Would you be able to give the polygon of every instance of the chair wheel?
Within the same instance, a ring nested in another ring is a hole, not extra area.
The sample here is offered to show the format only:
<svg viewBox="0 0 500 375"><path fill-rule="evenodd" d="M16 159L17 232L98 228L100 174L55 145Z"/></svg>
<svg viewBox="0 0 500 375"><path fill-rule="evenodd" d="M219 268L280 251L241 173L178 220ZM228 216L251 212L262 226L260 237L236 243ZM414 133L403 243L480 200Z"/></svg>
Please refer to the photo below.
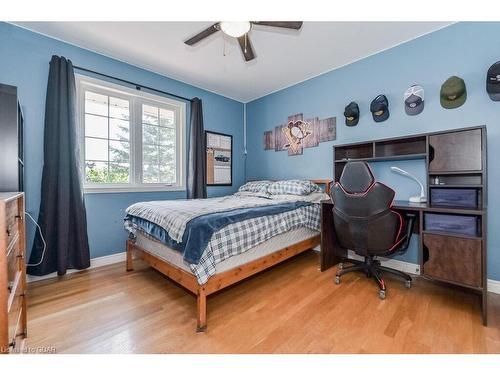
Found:
<svg viewBox="0 0 500 375"><path fill-rule="evenodd" d="M385 290L380 290L379 293L379 297L382 301L383 300L386 298L386 294Z"/></svg>
<svg viewBox="0 0 500 375"><path fill-rule="evenodd" d="M405 286L407 289L411 288L412 282L411 280L406 280L405 282Z"/></svg>
<svg viewBox="0 0 500 375"><path fill-rule="evenodd" d="M335 279L335 284L340 284L341 281L340 276L336 276Z"/></svg>
<svg viewBox="0 0 500 375"><path fill-rule="evenodd" d="M343 263L339 263L338 265L338 269L341 270L343 269Z"/></svg>

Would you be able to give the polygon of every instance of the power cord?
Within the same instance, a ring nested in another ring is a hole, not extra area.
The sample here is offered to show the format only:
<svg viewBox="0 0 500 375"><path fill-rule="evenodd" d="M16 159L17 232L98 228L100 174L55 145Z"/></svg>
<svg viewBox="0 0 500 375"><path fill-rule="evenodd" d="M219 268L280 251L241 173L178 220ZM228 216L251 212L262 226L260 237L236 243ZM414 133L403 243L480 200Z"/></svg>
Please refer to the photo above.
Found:
<svg viewBox="0 0 500 375"><path fill-rule="evenodd" d="M43 249L40 261L38 263L32 264L26 264L26 266L33 266L31 267L39 266L43 261L45 255L46 249L46 243L42 233L41 227L40 227L35 219L27 212L25 212L25 215L29 217L33 222L36 226L40 234L43 244Z"/></svg>

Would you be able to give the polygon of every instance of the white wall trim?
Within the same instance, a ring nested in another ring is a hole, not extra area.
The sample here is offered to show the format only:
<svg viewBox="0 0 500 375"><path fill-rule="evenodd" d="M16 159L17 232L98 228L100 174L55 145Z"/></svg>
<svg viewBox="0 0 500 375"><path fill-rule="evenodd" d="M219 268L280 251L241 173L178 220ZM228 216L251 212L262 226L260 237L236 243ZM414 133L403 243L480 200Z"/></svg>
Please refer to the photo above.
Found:
<svg viewBox="0 0 500 375"><path fill-rule="evenodd" d="M90 267L84 270L72 269L68 270L66 274L71 274L92 269L108 265L117 263L124 262L126 258L126 251L118 253L91 259L90 263ZM46 279L58 278L57 271L48 275L40 276L27 275L27 282L29 283Z"/></svg>
<svg viewBox="0 0 500 375"><path fill-rule="evenodd" d="M247 155L247 120L246 103L244 103L243 106L243 132L244 150L244 155Z"/></svg>
<svg viewBox="0 0 500 375"><path fill-rule="evenodd" d="M408 262L380 257L378 257L382 265L391 268L407 273L415 275L420 275L420 265ZM350 250L348 253L348 258L359 260L363 261L363 257L359 256L355 254Z"/></svg>
<svg viewBox="0 0 500 375"><path fill-rule="evenodd" d="M487 282L487 286L488 292L494 293L496 294L500 294L500 281L495 280L491 279L488 279Z"/></svg>
<svg viewBox="0 0 500 375"><path fill-rule="evenodd" d="M415 275L420 275L420 266L417 264L402 261L398 260L379 257L378 259L381 261L382 265L398 270ZM348 258L354 259L362 261L363 257L356 255L353 251L348 251ZM320 250L320 245L319 245L312 249L319 252Z"/></svg>

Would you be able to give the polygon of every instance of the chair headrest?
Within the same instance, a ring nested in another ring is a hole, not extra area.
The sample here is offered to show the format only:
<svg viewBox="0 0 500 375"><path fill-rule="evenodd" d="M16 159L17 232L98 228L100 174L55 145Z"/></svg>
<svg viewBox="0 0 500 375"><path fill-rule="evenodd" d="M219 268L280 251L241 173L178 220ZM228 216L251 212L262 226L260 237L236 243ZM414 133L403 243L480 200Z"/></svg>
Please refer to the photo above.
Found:
<svg viewBox="0 0 500 375"><path fill-rule="evenodd" d="M366 162L348 162L345 166L339 181L342 186L344 190L350 193L362 193L366 192L375 180L369 166Z"/></svg>

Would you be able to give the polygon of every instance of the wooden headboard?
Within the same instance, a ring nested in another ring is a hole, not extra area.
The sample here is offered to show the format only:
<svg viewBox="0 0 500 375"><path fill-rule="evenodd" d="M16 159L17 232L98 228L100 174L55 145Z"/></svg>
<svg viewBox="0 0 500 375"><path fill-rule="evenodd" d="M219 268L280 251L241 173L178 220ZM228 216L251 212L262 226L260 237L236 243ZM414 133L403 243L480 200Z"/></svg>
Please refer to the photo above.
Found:
<svg viewBox="0 0 500 375"><path fill-rule="evenodd" d="M329 195L330 195L331 183L334 181L330 179L311 179L310 181L316 184L320 185L324 185L325 193Z"/></svg>

